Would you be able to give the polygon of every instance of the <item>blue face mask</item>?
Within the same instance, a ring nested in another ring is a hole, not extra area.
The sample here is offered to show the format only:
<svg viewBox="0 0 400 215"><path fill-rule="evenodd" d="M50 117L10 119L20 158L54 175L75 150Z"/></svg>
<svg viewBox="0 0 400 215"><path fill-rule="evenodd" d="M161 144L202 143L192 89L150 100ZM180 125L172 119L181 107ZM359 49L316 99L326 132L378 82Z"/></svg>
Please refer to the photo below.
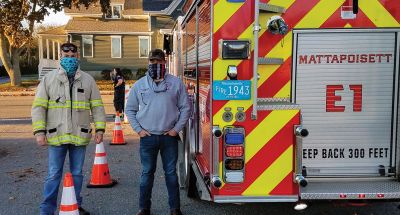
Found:
<svg viewBox="0 0 400 215"><path fill-rule="evenodd" d="M60 59L60 64L62 67L66 72L68 77L74 76L79 66L79 62L77 58L73 57L64 57Z"/></svg>

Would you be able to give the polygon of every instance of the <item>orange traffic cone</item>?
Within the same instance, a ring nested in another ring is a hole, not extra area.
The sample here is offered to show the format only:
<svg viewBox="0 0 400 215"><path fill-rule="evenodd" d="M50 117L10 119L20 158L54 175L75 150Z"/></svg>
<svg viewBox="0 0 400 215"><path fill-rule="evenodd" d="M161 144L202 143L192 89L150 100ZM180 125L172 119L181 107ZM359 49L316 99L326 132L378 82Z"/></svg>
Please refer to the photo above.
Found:
<svg viewBox="0 0 400 215"><path fill-rule="evenodd" d="M77 202L76 197L73 180L71 173L67 172L64 178L62 196L60 208L59 215L79 215L79 211Z"/></svg>
<svg viewBox="0 0 400 215"><path fill-rule="evenodd" d="M127 144L124 139L124 137L121 124L120 115L118 111L116 114L115 120L115 124L113 132L113 138L110 144L111 145L123 145Z"/></svg>
<svg viewBox="0 0 400 215"><path fill-rule="evenodd" d="M103 142L96 144L96 150L93 168L92 169L92 176L90 182L87 186L89 188L96 188L111 187L118 183L117 182L117 181L111 179L111 178L107 161L106 156L106 154Z"/></svg>

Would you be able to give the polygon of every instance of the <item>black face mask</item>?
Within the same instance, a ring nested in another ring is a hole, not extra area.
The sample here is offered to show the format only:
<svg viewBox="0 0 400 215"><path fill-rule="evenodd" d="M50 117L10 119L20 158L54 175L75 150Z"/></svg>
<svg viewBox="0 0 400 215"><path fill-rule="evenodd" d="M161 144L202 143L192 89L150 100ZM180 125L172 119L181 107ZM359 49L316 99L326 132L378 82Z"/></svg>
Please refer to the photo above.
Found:
<svg viewBox="0 0 400 215"><path fill-rule="evenodd" d="M166 71L165 68L165 64L149 64L148 69L148 73L151 78L155 80L159 79L163 79L165 75Z"/></svg>

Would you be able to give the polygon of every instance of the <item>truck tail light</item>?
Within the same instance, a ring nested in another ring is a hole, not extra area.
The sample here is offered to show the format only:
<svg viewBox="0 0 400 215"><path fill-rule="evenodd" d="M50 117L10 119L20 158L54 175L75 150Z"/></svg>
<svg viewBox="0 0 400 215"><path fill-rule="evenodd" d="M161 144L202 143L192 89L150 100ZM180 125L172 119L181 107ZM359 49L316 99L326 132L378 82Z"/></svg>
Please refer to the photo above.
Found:
<svg viewBox="0 0 400 215"><path fill-rule="evenodd" d="M242 159L227 159L225 162L225 168L228 170L242 170L244 166L244 160Z"/></svg>
<svg viewBox="0 0 400 215"><path fill-rule="evenodd" d="M245 131L243 127L235 126L228 126L223 129L223 151L224 149L223 158L224 163L223 167L223 180L227 183L241 183L244 181L245 165Z"/></svg>
<svg viewBox="0 0 400 215"><path fill-rule="evenodd" d="M239 157L243 156L243 147L241 146L227 146L225 150L226 154L226 156L231 157Z"/></svg>
<svg viewBox="0 0 400 215"><path fill-rule="evenodd" d="M231 145L236 145L243 144L244 142L244 134L240 133L227 133L225 136L225 143Z"/></svg>

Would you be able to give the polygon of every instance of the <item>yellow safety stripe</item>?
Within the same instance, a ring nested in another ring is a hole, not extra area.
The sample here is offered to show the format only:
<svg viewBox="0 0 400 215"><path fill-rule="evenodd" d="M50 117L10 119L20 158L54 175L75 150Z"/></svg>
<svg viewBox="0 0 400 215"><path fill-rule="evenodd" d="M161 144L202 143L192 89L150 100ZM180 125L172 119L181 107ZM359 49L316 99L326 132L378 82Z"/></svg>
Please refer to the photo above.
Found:
<svg viewBox="0 0 400 215"><path fill-rule="evenodd" d="M100 99L96 99L98 100L90 100L90 104L92 108L93 107L104 106L102 100Z"/></svg>
<svg viewBox="0 0 400 215"><path fill-rule="evenodd" d="M72 101L68 100L64 102L66 103L62 103L54 101L49 101L48 109L63 108L71 108L71 102ZM90 110L90 104L89 102L73 101L72 102L72 108L75 109L83 109Z"/></svg>
<svg viewBox="0 0 400 215"><path fill-rule="evenodd" d="M77 109L83 109L90 110L90 104L89 102L85 102L73 101L72 104L72 108Z"/></svg>
<svg viewBox="0 0 400 215"><path fill-rule="evenodd" d="M95 128L98 129L105 129L106 123L107 122L95 122Z"/></svg>
<svg viewBox="0 0 400 215"><path fill-rule="evenodd" d="M72 143L78 145L85 145L89 143L91 138L83 138L75 135L69 134L66 134L62 135L58 135L47 139L49 145L59 145L65 143Z"/></svg>
<svg viewBox="0 0 400 215"><path fill-rule="evenodd" d="M33 127L33 130L38 130L45 129L46 125L46 122L42 120L37 121L32 123Z"/></svg>
<svg viewBox="0 0 400 215"><path fill-rule="evenodd" d="M35 98L34 103L33 101L33 106L36 107L40 106L43 107L47 108L48 106L48 101L47 99L39 98Z"/></svg>

